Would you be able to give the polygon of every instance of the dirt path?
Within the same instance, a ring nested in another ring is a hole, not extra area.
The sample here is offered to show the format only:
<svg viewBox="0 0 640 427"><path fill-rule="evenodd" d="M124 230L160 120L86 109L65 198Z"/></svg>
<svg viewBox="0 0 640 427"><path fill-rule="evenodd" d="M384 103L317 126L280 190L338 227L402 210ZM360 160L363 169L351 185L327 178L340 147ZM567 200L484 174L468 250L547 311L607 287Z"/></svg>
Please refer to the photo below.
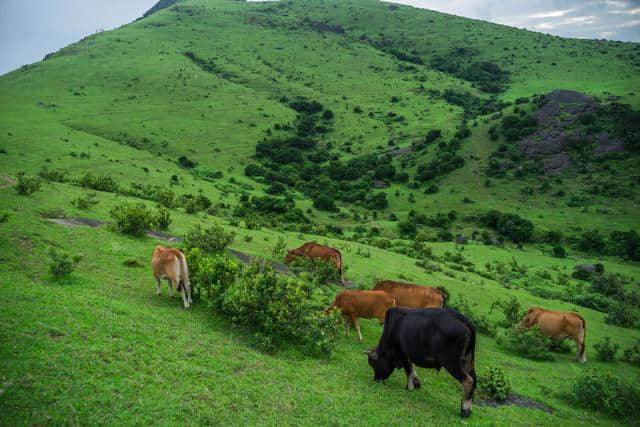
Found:
<svg viewBox="0 0 640 427"><path fill-rule="evenodd" d="M0 189L2 189L10 187L16 184L16 181L12 180L10 177L2 175L0 175Z"/></svg>
<svg viewBox="0 0 640 427"><path fill-rule="evenodd" d="M502 401L498 401L490 399L488 400L479 400L474 402L477 406L486 407L497 407L507 405L513 405L523 407L523 408L540 410L550 414L553 413L553 409L545 404L541 402L531 399L527 397L515 394L511 394L506 400Z"/></svg>
<svg viewBox="0 0 640 427"><path fill-rule="evenodd" d="M276 272L285 275L289 275L290 273L286 264L257 257L253 257L249 255L233 249L229 249L229 252L243 264L248 265L255 261L264 262L272 266ZM103 221L86 218L77 217L75 218L46 218L49 222L61 225L73 227L83 226L96 227L110 223ZM169 234L155 230L146 230L145 234L150 237L173 243L178 243L183 241L183 237L169 235ZM348 288L354 288L353 282L346 281L342 286Z"/></svg>

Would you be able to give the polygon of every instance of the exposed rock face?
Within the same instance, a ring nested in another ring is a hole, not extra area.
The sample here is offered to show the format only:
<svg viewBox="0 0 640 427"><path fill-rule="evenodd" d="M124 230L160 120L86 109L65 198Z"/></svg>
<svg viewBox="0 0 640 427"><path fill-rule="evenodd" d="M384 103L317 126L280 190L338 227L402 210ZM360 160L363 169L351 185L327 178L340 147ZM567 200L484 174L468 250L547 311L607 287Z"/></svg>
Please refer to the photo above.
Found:
<svg viewBox="0 0 640 427"><path fill-rule="evenodd" d="M545 169L552 172L560 171L568 167L571 163L571 159L567 149L567 143L575 144L580 141L591 145L593 154L604 154L622 151L624 146L621 141L611 138L605 131L593 137L586 135L578 129L571 129L584 114L594 113L598 109L599 103L588 95L579 92L568 90L556 90L544 96L544 104L534 113L540 129L517 143L519 149L529 159L540 159Z"/></svg>

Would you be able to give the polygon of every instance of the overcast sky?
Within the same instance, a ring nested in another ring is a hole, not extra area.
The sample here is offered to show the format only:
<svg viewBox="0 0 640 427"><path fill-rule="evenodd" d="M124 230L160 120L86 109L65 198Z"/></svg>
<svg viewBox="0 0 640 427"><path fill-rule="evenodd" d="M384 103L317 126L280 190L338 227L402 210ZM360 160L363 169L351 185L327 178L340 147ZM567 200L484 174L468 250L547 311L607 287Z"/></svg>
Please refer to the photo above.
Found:
<svg viewBox="0 0 640 427"><path fill-rule="evenodd" d="M45 54L55 51L101 29L107 30L115 28L134 20L155 4L156 0L0 0L0 75L26 64L41 60ZM395 0L395 2L518 27L567 37L600 38L628 41L640 41L640 0L413 0Z"/></svg>
<svg viewBox="0 0 640 427"><path fill-rule="evenodd" d="M612 40L633 41L640 42L640 0L445 0L394 0L393 2L474 18L565 37L582 38L604 38Z"/></svg>

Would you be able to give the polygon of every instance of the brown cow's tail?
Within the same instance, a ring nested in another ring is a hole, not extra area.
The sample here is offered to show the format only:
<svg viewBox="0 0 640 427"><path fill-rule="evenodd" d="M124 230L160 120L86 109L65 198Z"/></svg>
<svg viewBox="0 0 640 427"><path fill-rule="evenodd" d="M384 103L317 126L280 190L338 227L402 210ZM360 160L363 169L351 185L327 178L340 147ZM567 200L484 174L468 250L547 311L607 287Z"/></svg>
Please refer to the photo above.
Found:
<svg viewBox="0 0 640 427"><path fill-rule="evenodd" d="M442 301L441 308L445 308L446 306L447 298L445 293L439 290L438 291L442 297Z"/></svg>
<svg viewBox="0 0 640 427"><path fill-rule="evenodd" d="M343 263L341 253L340 251L336 249L337 255L338 253L339 262L339 266L340 282L342 284L344 283L343 270Z"/></svg>
<svg viewBox="0 0 640 427"><path fill-rule="evenodd" d="M580 333L582 340L582 346L580 350L580 360L585 360L586 337L586 322L584 318L582 316L578 315L582 322L582 328L580 332Z"/></svg>

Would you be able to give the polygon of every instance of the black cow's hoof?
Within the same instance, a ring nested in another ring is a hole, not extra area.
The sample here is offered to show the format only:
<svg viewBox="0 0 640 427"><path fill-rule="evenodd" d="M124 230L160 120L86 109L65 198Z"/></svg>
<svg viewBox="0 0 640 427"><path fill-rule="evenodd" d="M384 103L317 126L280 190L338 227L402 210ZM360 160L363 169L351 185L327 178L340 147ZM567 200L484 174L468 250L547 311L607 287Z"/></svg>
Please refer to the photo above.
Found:
<svg viewBox="0 0 640 427"><path fill-rule="evenodd" d="M461 416L462 418L466 418L470 416L471 412L471 410L467 410L461 409Z"/></svg>
<svg viewBox="0 0 640 427"><path fill-rule="evenodd" d="M418 378L413 378L413 385L414 389L419 389L421 388L421 384Z"/></svg>

